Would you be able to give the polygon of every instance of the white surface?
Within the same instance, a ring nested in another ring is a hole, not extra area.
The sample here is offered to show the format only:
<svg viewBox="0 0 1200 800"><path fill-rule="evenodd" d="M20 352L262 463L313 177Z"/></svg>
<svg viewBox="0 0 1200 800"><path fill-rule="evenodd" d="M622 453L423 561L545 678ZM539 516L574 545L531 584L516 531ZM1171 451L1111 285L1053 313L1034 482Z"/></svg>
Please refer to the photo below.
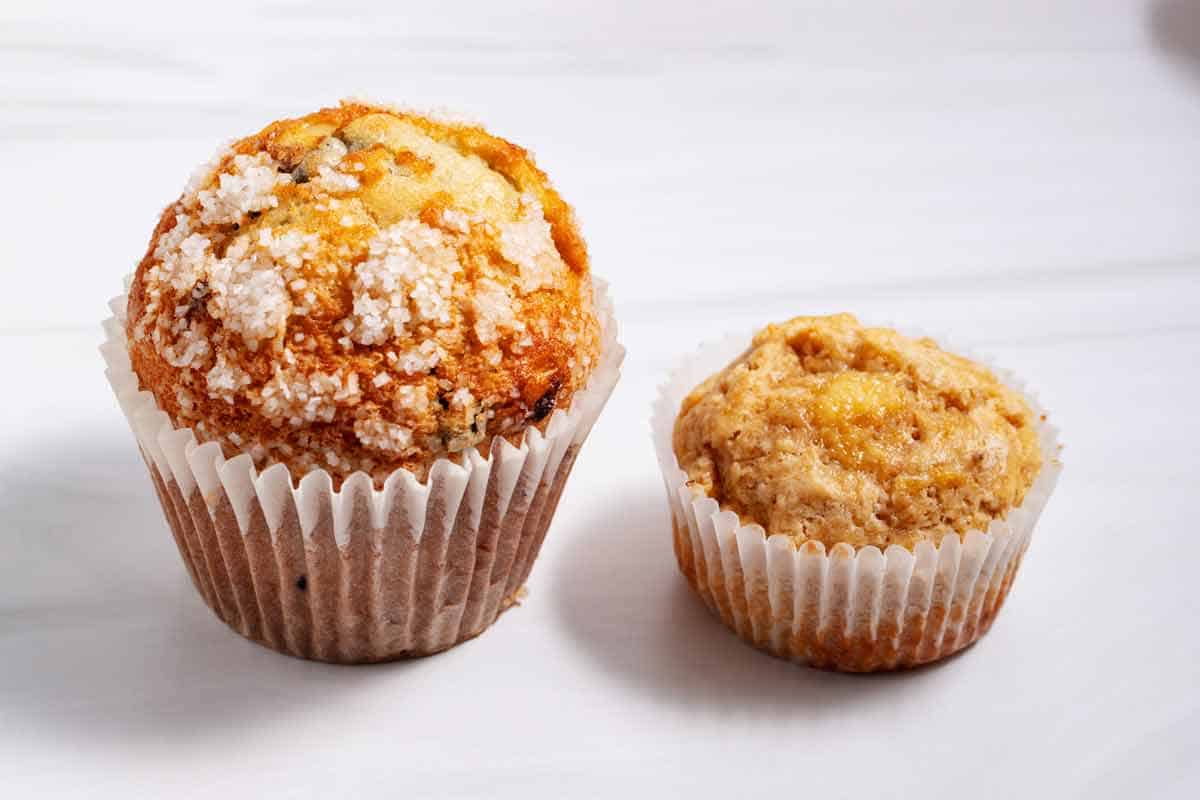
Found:
<svg viewBox="0 0 1200 800"><path fill-rule="evenodd" d="M0 3L0 220L0 356L7 368L0 430L0 793L6 796L389 796L434 797L795 796L1193 797L1200 793L1200 714L1195 451L1200 435L1200 3L1099 0L768 4L761 7L617 4L435 4L378 13L350 0L338 3L198 3L179 11L106 3L49 11L34 3ZM522 605L482 638L430 660L371 668L339 668L291 660L244 641L214 618L189 585L95 351L104 303L144 249L155 215L220 140L351 92L461 109L532 149L582 215L597 272L611 280L629 352L623 381L584 451ZM1066 468L1005 609L989 636L960 658L907 675L863 677L823 674L776 661L738 643L691 597L677 573L646 422L654 387L672 360L700 340L790 314L839 310L949 332L1027 377L1064 432Z"/></svg>

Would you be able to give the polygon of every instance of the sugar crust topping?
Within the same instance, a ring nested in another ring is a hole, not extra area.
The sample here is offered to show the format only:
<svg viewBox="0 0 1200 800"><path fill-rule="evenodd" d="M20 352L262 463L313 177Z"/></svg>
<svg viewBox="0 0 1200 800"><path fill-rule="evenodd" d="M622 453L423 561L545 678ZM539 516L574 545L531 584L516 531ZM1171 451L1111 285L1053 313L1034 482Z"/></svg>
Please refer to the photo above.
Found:
<svg viewBox="0 0 1200 800"><path fill-rule="evenodd" d="M399 465L422 474L436 457L452 457L497 435L515 437L584 385L595 358L599 335L585 253L571 214L523 150L479 130L355 103L284 121L223 149L193 176L180 199L165 211L131 289L128 330L134 370L173 418L231 450L253 450L262 464L282 460L298 474L320 465L339 477L363 468L379 479Z"/></svg>

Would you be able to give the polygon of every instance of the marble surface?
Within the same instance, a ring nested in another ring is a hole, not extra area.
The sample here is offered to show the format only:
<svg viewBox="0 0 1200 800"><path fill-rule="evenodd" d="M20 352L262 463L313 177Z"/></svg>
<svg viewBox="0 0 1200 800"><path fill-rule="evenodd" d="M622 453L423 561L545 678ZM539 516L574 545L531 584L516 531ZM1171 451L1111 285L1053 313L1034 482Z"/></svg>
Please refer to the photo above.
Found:
<svg viewBox="0 0 1200 800"><path fill-rule="evenodd" d="M451 6L345 3L0 4L0 220L0 358L7 368L0 418L0 791L4 796L341 797L353 792L420 797L762 796L775 791L829 797L1195 797L1200 791L1200 643L1195 455L1200 432L1200 5L1189 0L821 3L458 3ZM104 304L140 256L157 213L221 140L350 93L459 110L532 149L582 217L596 272L611 281L628 353L624 379L581 457L522 605L481 638L431 660L367 668L340 668L287 659L240 639L208 612L188 582L96 353ZM774 660L738 643L689 593L676 571L647 422L654 389L674 360L699 342L779 317L847 309L867 319L944 332L1025 376L1062 430L1066 468L1005 609L983 642L946 664L901 675L858 677L820 673Z"/></svg>

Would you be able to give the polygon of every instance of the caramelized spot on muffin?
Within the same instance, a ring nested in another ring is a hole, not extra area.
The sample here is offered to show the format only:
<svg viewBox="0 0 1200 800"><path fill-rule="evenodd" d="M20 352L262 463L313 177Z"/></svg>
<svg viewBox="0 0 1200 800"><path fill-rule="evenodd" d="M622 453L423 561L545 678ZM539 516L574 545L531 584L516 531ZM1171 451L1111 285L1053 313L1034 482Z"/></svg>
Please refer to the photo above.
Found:
<svg viewBox="0 0 1200 800"><path fill-rule="evenodd" d="M771 534L784 533L798 543L812 539L830 546L842 541L857 546L899 544L910 548L920 541L938 542L945 533L982 529L1020 504L1042 466L1035 416L1018 393L1004 386L985 367L943 351L928 339L912 340L887 329L862 327L850 314L799 318L763 329L738 359L700 385L684 401L674 429L674 451L692 486Z"/></svg>
<svg viewBox="0 0 1200 800"><path fill-rule="evenodd" d="M131 287L126 328L134 371L176 425L192 427L202 441L219 441L227 455L248 451L259 465L287 463L296 479L314 467L326 468L339 482L356 469L369 472L379 484L394 468L407 468L423 479L436 458L460 459L470 447L485 451L494 435L518 441L528 425L541 423L585 385L598 356L599 336L586 251L571 212L524 150L475 127L451 124L392 109L347 103L297 119L283 120L235 143L191 182L179 199L164 211Z"/></svg>

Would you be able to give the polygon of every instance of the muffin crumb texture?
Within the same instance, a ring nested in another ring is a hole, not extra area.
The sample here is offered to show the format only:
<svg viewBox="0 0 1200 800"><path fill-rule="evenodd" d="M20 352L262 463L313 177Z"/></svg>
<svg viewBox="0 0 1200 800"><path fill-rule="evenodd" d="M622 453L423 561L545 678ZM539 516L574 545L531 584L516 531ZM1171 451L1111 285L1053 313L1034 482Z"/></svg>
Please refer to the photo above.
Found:
<svg viewBox="0 0 1200 800"><path fill-rule="evenodd" d="M939 349L931 339L912 340L888 329L864 327L848 314L799 318L761 330L746 353L695 389L684 401L674 429L674 452L691 485L738 514L744 524L757 523L769 534L787 534L797 544L814 539L829 547L843 541L855 546L898 544L910 548L920 541L939 542L946 533L982 529L1020 504L1042 466L1036 419L1023 398L982 366Z"/></svg>
<svg viewBox="0 0 1200 800"><path fill-rule="evenodd" d="M219 441L227 455L248 451L260 468L275 461L288 465L296 479L317 466L328 470L337 483L357 469L370 473L378 485L396 468L407 468L423 480L438 457L458 460L469 447L485 451L494 435L518 441L528 426L541 424L585 385L598 356L599 334L586 251L571 212L524 150L474 127L443 123L415 114L352 103L280 122L229 146L192 178L180 199L164 211L130 289L126 327L133 370L177 426L191 427L201 441Z"/></svg>

